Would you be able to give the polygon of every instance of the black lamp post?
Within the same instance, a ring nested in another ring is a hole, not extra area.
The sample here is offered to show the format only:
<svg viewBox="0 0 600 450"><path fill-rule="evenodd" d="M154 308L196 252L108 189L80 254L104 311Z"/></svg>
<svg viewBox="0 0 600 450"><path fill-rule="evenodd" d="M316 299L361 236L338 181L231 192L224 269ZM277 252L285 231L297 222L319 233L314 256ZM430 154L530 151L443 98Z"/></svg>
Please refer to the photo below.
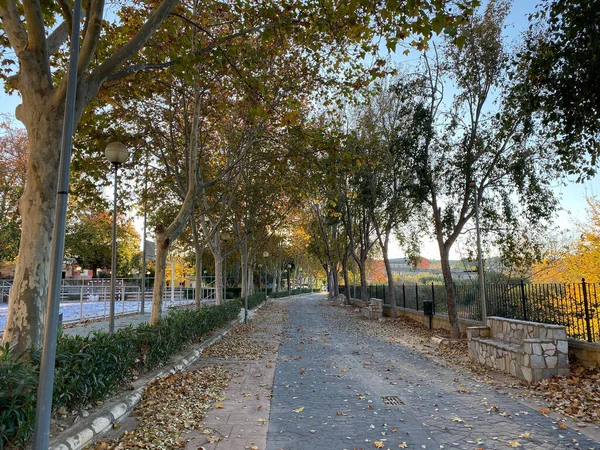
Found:
<svg viewBox="0 0 600 450"><path fill-rule="evenodd" d="M117 218L118 167L128 160L129 152L126 146L119 142L112 142L107 145L105 152L106 159L113 164L114 170L114 190L113 211L112 244L111 280L110 283L110 294L109 333L114 333L115 309L115 290L116 272L117 228L116 226Z"/></svg>

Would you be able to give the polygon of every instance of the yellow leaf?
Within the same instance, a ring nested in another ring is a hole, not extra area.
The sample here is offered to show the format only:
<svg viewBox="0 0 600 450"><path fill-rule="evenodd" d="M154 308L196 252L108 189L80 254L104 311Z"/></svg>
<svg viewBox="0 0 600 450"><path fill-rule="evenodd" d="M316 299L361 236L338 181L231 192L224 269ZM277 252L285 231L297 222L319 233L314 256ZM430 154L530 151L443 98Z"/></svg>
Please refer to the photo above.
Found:
<svg viewBox="0 0 600 450"><path fill-rule="evenodd" d="M508 444L511 447L519 447L522 445L517 441L509 441Z"/></svg>
<svg viewBox="0 0 600 450"><path fill-rule="evenodd" d="M293 412L298 413L302 412L304 409L304 407L300 407L297 409L293 410Z"/></svg>
<svg viewBox="0 0 600 450"><path fill-rule="evenodd" d="M531 433L527 432L523 433L518 436L521 438L527 439L531 439L532 437Z"/></svg>
<svg viewBox="0 0 600 450"><path fill-rule="evenodd" d="M403 442L397 446L400 448L408 448L408 444L407 446L406 442Z"/></svg>
<svg viewBox="0 0 600 450"><path fill-rule="evenodd" d="M220 402L216 404L215 407L217 409L222 409L223 407L222 402L221 404Z"/></svg>
<svg viewBox="0 0 600 450"><path fill-rule="evenodd" d="M558 428L563 429L563 430L569 428L563 423L558 423Z"/></svg>
<svg viewBox="0 0 600 450"><path fill-rule="evenodd" d="M385 447L385 444L381 441L375 441L374 444L375 447L380 449Z"/></svg>

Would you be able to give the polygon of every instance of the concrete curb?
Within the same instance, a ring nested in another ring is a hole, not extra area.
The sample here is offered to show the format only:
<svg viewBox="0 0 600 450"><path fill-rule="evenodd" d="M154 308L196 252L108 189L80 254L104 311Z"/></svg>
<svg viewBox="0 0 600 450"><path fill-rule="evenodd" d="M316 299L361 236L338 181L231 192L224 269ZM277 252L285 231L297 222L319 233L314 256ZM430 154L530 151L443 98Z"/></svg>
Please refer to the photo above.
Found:
<svg viewBox="0 0 600 450"><path fill-rule="evenodd" d="M181 371L194 362L202 355L203 350L221 339L237 324L244 321L238 317L227 326L205 341L201 342L195 349L182 356L176 356L174 363L150 373L135 383L140 385L133 392L123 395L80 422L76 423L55 437L50 440L50 450L79 450L91 443L105 432L111 429L114 423L126 417L137 405L141 400L147 384L159 377Z"/></svg>

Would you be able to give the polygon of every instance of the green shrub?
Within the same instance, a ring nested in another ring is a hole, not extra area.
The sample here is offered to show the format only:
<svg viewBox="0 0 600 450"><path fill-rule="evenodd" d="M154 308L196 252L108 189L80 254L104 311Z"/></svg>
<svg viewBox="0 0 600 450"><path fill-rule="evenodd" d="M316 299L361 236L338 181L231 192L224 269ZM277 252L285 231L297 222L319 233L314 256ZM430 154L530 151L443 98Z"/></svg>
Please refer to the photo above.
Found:
<svg viewBox="0 0 600 450"><path fill-rule="evenodd" d="M270 296L273 298L279 298L286 297L289 295L287 290L283 291L281 291L272 293Z"/></svg>
<svg viewBox="0 0 600 450"><path fill-rule="evenodd" d="M308 293L312 293L312 290L309 288L296 288L291 290L291 295L303 294ZM270 294L271 298L278 298L287 297L288 295L288 290L284 290L279 292Z"/></svg>
<svg viewBox="0 0 600 450"><path fill-rule="evenodd" d="M31 434L35 418L35 408L39 370L23 355L16 357L10 354L8 344L4 347L0 347L0 404L0 449L4 449L9 441L16 445L23 445Z"/></svg>
<svg viewBox="0 0 600 450"><path fill-rule="evenodd" d="M248 307L249 309L253 309L260 305L261 303L265 302L265 296L264 292L255 292L255 293L249 296L248 297Z"/></svg>
<svg viewBox="0 0 600 450"><path fill-rule="evenodd" d="M135 328L124 328L112 334L99 332L87 337L58 335L53 400L53 410L64 406L71 409L92 404L111 395L135 374L147 372L167 362L171 356L216 328L222 327L238 316L241 306L239 299L218 306L204 307L197 311L184 310L174 311L154 326L142 324ZM40 360L40 352L32 351L18 357L10 353L8 345L0 350L0 450L4 449L7 444L22 446L31 434L35 417L35 409ZM253 297L253 304L259 301Z"/></svg>

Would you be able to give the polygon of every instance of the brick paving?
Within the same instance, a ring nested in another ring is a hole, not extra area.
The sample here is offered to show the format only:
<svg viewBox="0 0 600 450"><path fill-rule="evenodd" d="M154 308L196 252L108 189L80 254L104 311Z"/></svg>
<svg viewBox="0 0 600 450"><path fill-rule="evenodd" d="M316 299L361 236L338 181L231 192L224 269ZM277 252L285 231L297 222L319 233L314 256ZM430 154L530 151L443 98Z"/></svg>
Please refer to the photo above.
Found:
<svg viewBox="0 0 600 450"><path fill-rule="evenodd" d="M322 302L323 296L312 295L279 300L286 305L288 318L284 329L273 381L273 391L266 443L266 450L371 449L383 442L383 448L472 449L499 449L517 447L528 449L554 449L573 448L600 449L600 443L572 429L560 429L553 420L521 402L499 392L492 386L480 383L467 373L438 365L422 354L401 345L388 343L356 332L339 314L339 310ZM401 404L389 404L390 400Z"/></svg>

